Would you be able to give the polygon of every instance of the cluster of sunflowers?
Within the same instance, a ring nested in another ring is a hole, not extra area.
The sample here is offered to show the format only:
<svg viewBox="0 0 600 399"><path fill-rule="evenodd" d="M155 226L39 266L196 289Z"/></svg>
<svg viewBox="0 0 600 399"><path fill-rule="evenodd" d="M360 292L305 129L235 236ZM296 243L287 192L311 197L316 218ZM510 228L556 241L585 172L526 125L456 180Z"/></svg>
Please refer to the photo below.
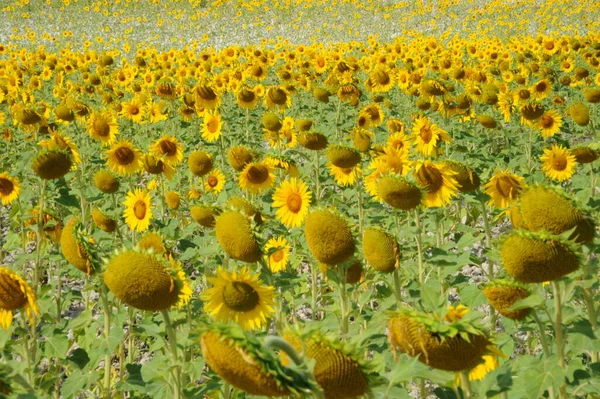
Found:
<svg viewBox="0 0 600 399"><path fill-rule="evenodd" d="M0 245L0 323L8 369L0 368L0 394L27 392L42 395L151 396L158 390L165 397L231 397L233 392L272 397L311 395L324 398L407 397L411 388L420 395L566 398L592 394L600 350L597 344L598 308L597 172L600 87L600 36L587 36L437 41L431 38L324 45L237 46L161 52L141 47L131 59L106 51L34 50L0 47L0 191L2 223L9 228ZM552 383L512 383L529 379L533 372L552 376Z"/></svg>

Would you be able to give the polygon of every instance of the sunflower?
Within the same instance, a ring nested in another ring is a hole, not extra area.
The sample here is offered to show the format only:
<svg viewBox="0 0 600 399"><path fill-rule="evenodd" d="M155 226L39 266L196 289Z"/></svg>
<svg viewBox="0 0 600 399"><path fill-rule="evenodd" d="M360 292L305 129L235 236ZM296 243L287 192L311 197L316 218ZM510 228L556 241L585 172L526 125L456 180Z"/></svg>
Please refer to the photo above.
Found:
<svg viewBox="0 0 600 399"><path fill-rule="evenodd" d="M544 149L544 154L539 158L543 162L542 169L548 178L561 182L570 179L574 173L577 164L575 156L570 153L568 149L559 145L553 145L551 149Z"/></svg>
<svg viewBox="0 0 600 399"><path fill-rule="evenodd" d="M484 187L485 191L491 198L488 205L498 208L507 208L518 198L521 191L525 188L525 184L523 182L524 178L512 173L508 169L504 171L497 171L487 184Z"/></svg>
<svg viewBox="0 0 600 399"><path fill-rule="evenodd" d="M140 232L147 230L149 226L152 216L150 200L150 194L146 191L135 189L134 193L128 191L127 198L123 204L126 206L123 215L127 224L132 230L134 229Z"/></svg>
<svg viewBox="0 0 600 399"><path fill-rule="evenodd" d="M259 98L252 88L244 86L242 86L236 94L236 99L237 103L240 107L245 108L250 110L255 108L257 104Z"/></svg>
<svg viewBox="0 0 600 399"><path fill-rule="evenodd" d="M417 147L417 151L421 154L427 156L432 156L437 154L439 141L449 142L450 138L447 133L447 132L441 129L435 124L430 121L426 116L422 116L415 121L413 127L412 132L415 142L414 142Z"/></svg>
<svg viewBox="0 0 600 399"><path fill-rule="evenodd" d="M112 170L123 176L131 175L137 172L141 166L141 154L139 150L133 146L131 142L124 140L122 140L111 146L111 148L106 152L108 157L107 162L107 166Z"/></svg>
<svg viewBox="0 0 600 399"><path fill-rule="evenodd" d="M219 321L227 321L232 320L239 324L244 330L253 330L260 329L275 312L274 287L263 285L262 281L246 267L242 267L239 271L229 273L220 266L216 272L216 277L206 279L214 286L202 292L202 298L205 302L205 311Z"/></svg>
<svg viewBox="0 0 600 399"><path fill-rule="evenodd" d="M112 144L119 132L117 121L112 111L108 110L102 111L93 111L87 120L88 133L93 139L101 141L103 144L108 145Z"/></svg>
<svg viewBox="0 0 600 399"><path fill-rule="evenodd" d="M135 98L130 101L122 103L121 106L121 110L120 115L126 119L136 123L141 124L143 121L145 114L145 109L142 102L139 99Z"/></svg>
<svg viewBox="0 0 600 399"><path fill-rule="evenodd" d="M68 153L72 157L75 164L81 164L81 158L76 145L70 138L65 136L61 134L56 131L53 131L50 138L42 140L37 144L44 148L50 150L62 151ZM73 165L73 169L76 169L75 165Z"/></svg>
<svg viewBox="0 0 600 399"><path fill-rule="evenodd" d="M214 169L208 174L204 183L204 187L206 192L213 192L216 194L220 193L223 189L226 181L224 174L218 169Z"/></svg>
<svg viewBox="0 0 600 399"><path fill-rule="evenodd" d="M455 196L459 191L459 186L455 178L456 173L445 164L435 164L429 161L421 161L415 166L414 175L418 185L424 190L425 194L421 202L428 207L433 207L444 206L448 204L451 198Z"/></svg>
<svg viewBox="0 0 600 399"><path fill-rule="evenodd" d="M202 134L201 135L203 139L209 142L213 142L218 140L222 133L222 126L223 124L221 116L217 111L207 111L204 115L202 130Z"/></svg>
<svg viewBox="0 0 600 399"><path fill-rule="evenodd" d="M0 198L3 206L9 205L17 198L20 192L20 185L19 181L15 178L10 176L6 173L0 173Z"/></svg>
<svg viewBox="0 0 600 399"><path fill-rule="evenodd" d="M530 89L531 94L532 93L533 97L537 99L537 100L541 100L547 97L552 90L552 86L550 82L546 79L542 79L544 80L539 81L533 85Z"/></svg>
<svg viewBox="0 0 600 399"><path fill-rule="evenodd" d="M253 193L260 192L263 190L271 188L275 181L275 176L272 167L266 163L253 163L255 162L246 164L239 176L239 185L244 190L248 190Z"/></svg>
<svg viewBox="0 0 600 399"><path fill-rule="evenodd" d="M549 110L545 112L537 122L535 126L540 129L542 137L552 137L560 130L562 122L562 118L558 112L554 110Z"/></svg>
<svg viewBox="0 0 600 399"><path fill-rule="evenodd" d="M27 282L9 269L4 267L0 267L0 326L4 330L8 330L12 324L13 315L13 311L22 308L29 319L30 323L33 323L33 317L39 313L39 309L36 300L35 294Z"/></svg>
<svg viewBox="0 0 600 399"><path fill-rule="evenodd" d="M349 186L355 184L358 180L362 173L360 166L356 166L352 168L341 168L334 165L330 163L327 163L327 167L329 168L330 172L337 184L344 186Z"/></svg>
<svg viewBox="0 0 600 399"><path fill-rule="evenodd" d="M272 206L277 209L276 216L286 227L297 227L301 226L308 212L308 208L313 194L308 190L308 186L303 182L294 178L283 182L275 191L272 196L273 201Z"/></svg>
<svg viewBox="0 0 600 399"><path fill-rule="evenodd" d="M290 253L290 246L287 240L284 237L270 238L264 249L265 254L265 260L271 271L275 273L281 271L285 270L287 265L289 261Z"/></svg>
<svg viewBox="0 0 600 399"><path fill-rule="evenodd" d="M169 166L174 166L181 162L183 158L183 153L181 145L177 141L174 136L162 136L160 139L156 140L152 147L153 152L159 157L161 157Z"/></svg>

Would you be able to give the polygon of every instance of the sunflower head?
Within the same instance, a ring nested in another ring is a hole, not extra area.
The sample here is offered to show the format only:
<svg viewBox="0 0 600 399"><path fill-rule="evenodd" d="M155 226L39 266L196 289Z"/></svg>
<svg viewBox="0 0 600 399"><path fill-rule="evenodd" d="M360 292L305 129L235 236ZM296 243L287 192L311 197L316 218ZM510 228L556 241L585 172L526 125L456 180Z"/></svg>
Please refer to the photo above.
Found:
<svg viewBox="0 0 600 399"><path fill-rule="evenodd" d="M89 275L95 272L99 265L97 256L89 237L85 235L82 226L77 218L72 217L67 222L61 234L60 245L63 255L67 261L81 271Z"/></svg>
<svg viewBox="0 0 600 399"><path fill-rule="evenodd" d="M521 196L520 209L522 217L527 229L534 231L539 231L544 230L557 235L561 234L574 228L574 230L569 239L574 239L579 243L591 243L595 235L595 227L591 219L575 206L571 200L563 193L557 189L544 186L535 186L530 188Z"/></svg>
<svg viewBox="0 0 600 399"><path fill-rule="evenodd" d="M23 308L26 315L31 323L33 319L39 312L35 294L27 282L9 269L4 267L0 267L0 326L3 330L7 330L12 325L13 315L13 311L19 309Z"/></svg>
<svg viewBox="0 0 600 399"><path fill-rule="evenodd" d="M514 320L523 320L530 312L532 308L527 308L515 310L509 310L509 308L519 301L532 295L525 285L513 281L505 280L495 280L489 283L484 287L483 292L486 298L490 303L499 313L508 318Z"/></svg>
<svg viewBox="0 0 600 399"><path fill-rule="evenodd" d="M210 228L214 228L216 221L216 217L220 212L218 208L207 206L192 206L190 209L191 216L197 223L204 227Z"/></svg>
<svg viewBox="0 0 600 399"><path fill-rule="evenodd" d="M586 146L581 146L570 149L570 153L575 157L576 162L580 164L592 163L600 157L600 151L591 148Z"/></svg>
<svg viewBox="0 0 600 399"><path fill-rule="evenodd" d="M494 129L497 127L497 123L495 119L492 117L488 115L478 115L476 118L479 123L485 128L490 129Z"/></svg>
<svg viewBox="0 0 600 399"><path fill-rule="evenodd" d="M248 148L244 146L234 146L229 149L227 158L229 163L233 169L239 172L243 170L247 164L252 162L254 157Z"/></svg>
<svg viewBox="0 0 600 399"><path fill-rule="evenodd" d="M168 251L164 245L162 237L157 232L151 232L146 234L138 241L137 246L140 250L151 251L155 254L168 254Z"/></svg>
<svg viewBox="0 0 600 399"><path fill-rule="evenodd" d="M327 138L323 134L315 132L306 132L301 134L298 138L298 142L299 142L301 146L307 149L316 151L325 149L328 144Z"/></svg>
<svg viewBox="0 0 600 399"><path fill-rule="evenodd" d="M581 103L574 103L569 107L567 111L568 113L576 124L582 126L586 126L589 124L590 118L589 108L585 104Z"/></svg>
<svg viewBox="0 0 600 399"><path fill-rule="evenodd" d="M357 129L352 132L353 138L354 147L362 153L366 153L370 150L372 141L371 139L372 135L369 131L361 129Z"/></svg>
<svg viewBox="0 0 600 399"><path fill-rule="evenodd" d="M306 132L310 130L313 124L313 120L301 119L297 119L296 122L296 129L301 132Z"/></svg>
<svg viewBox="0 0 600 399"><path fill-rule="evenodd" d="M278 132L282 127L283 126L277 114L270 112L266 112L261 118L264 127L268 130L274 132Z"/></svg>
<svg viewBox="0 0 600 399"><path fill-rule="evenodd" d="M195 175L200 177L205 175L210 172L213 166L213 161L211 155L205 152L201 151L195 151L190 154L188 161L188 165L191 172Z"/></svg>
<svg viewBox="0 0 600 399"><path fill-rule="evenodd" d="M328 103L329 102L329 98L332 94L327 90L321 87L317 87L313 89L313 94L316 99L320 102L324 103Z"/></svg>
<svg viewBox="0 0 600 399"><path fill-rule="evenodd" d="M179 209L180 203L180 195L176 192L170 191L165 194L165 200L167 205L170 209L175 210Z"/></svg>
<svg viewBox="0 0 600 399"><path fill-rule="evenodd" d="M314 329L305 332L289 328L282 337L298 352L303 354L307 358L316 360L313 372L316 381L322 389L326 399L348 399L360 397L368 392L370 386L374 384L376 379L368 364L361 359L361 354L353 347L328 337ZM284 364L289 364L289 360L286 355L282 354Z"/></svg>
<svg viewBox="0 0 600 399"><path fill-rule="evenodd" d="M591 103L600 103L600 90L595 88L589 88L584 91L584 96L586 100L587 101Z"/></svg>
<svg viewBox="0 0 600 399"><path fill-rule="evenodd" d="M399 246L392 235L376 227L369 227L364 231L362 244L364 257L372 268L383 273L392 273L399 265L401 255Z"/></svg>
<svg viewBox="0 0 600 399"><path fill-rule="evenodd" d="M142 166L147 173L151 174L158 175L162 173L164 169L164 164L163 160L159 158L152 154L145 154L141 159Z"/></svg>
<svg viewBox="0 0 600 399"><path fill-rule="evenodd" d="M305 235L309 249L315 258L321 262L328 264L338 264L346 260L352 256L355 248L355 243L350 229L346 221L336 213L328 210L318 210L308 215L305 222Z"/></svg>
<svg viewBox="0 0 600 399"><path fill-rule="evenodd" d="M377 192L379 196L382 199L392 207L403 210L409 210L415 208L421 203L422 197L422 192L417 186L400 176L394 176L390 175L380 178L377 184Z"/></svg>
<svg viewBox="0 0 600 399"><path fill-rule="evenodd" d="M237 388L252 395L278 397L298 394L315 389L304 372L292 366L284 367L276 356L261 344L254 336L245 333L235 326L222 326L215 324L203 326L201 333L201 347L203 356L210 368L221 378Z"/></svg>
<svg viewBox="0 0 600 399"><path fill-rule="evenodd" d="M166 259L158 255L139 249L127 249L113 255L109 261L104 274L104 282L111 292L124 303L138 309L148 311L158 311L170 308L180 300L184 300L189 287L184 274L180 272L180 266L172 259Z"/></svg>
<svg viewBox="0 0 600 399"><path fill-rule="evenodd" d="M536 103L527 103L522 106L520 110L522 115L525 119L530 121L539 119L544 113L544 108L540 104Z"/></svg>
<svg viewBox="0 0 600 399"><path fill-rule="evenodd" d="M406 353L410 356L417 357L419 361L435 369L457 372L474 368L482 362L482 358L487 352L490 341L474 320L463 314L453 317L445 317L441 320L437 315L420 313L406 309L397 313L389 322L389 342L393 349Z"/></svg>
<svg viewBox="0 0 600 399"><path fill-rule="evenodd" d="M5 173L0 173L0 198L3 205L8 205L12 203L18 196L20 192L20 184L16 178L12 177Z"/></svg>
<svg viewBox="0 0 600 399"><path fill-rule="evenodd" d="M45 180L52 180L61 178L69 172L72 166L72 158L67 152L55 150L42 150L34 159L32 165L33 170L36 175Z"/></svg>
<svg viewBox="0 0 600 399"><path fill-rule="evenodd" d="M476 172L471 169L465 165L459 162L453 161L448 161L443 163L452 171L455 172L454 178L459 185L459 191L465 193L474 191L478 189L481 183L480 179Z"/></svg>
<svg viewBox="0 0 600 399"><path fill-rule="evenodd" d="M233 258L244 262L251 263L257 262L261 257L262 253L260 247L256 241L252 227L246 216L236 211L225 211L216 220L215 224L217 239L222 248Z"/></svg>
<svg viewBox="0 0 600 399"><path fill-rule="evenodd" d="M568 243L555 236L550 236L545 233L534 233L517 230L504 239L500 251L503 264L508 274L516 280L523 283L537 283L556 280L578 269L579 261L574 251Z"/></svg>
<svg viewBox="0 0 600 399"><path fill-rule="evenodd" d="M65 104L61 104L55 108L54 112L57 118L61 120L66 122L70 122L74 120L75 116L72 110Z"/></svg>
<svg viewBox="0 0 600 399"><path fill-rule="evenodd" d="M272 170L273 168L268 163L264 162L253 162L246 164L239 176L239 184L242 189L251 191L252 192L260 192L271 187L274 183L275 177Z"/></svg>
<svg viewBox="0 0 600 399"><path fill-rule="evenodd" d="M111 194L116 192L119 188L119 182L114 176L111 172L105 169L101 169L95 173L94 177L94 181L95 185L98 189L104 193Z"/></svg>
<svg viewBox="0 0 600 399"><path fill-rule="evenodd" d="M250 202L244 198L239 196L234 196L229 199L226 204L229 207L240 212L249 218L252 218L254 222L258 225L262 224L264 218L262 214L258 208Z"/></svg>
<svg viewBox="0 0 600 399"><path fill-rule="evenodd" d="M338 145L330 146L327 152L327 157L330 163L338 167L343 168L352 168L357 165L361 161L361 157L360 152L355 149L346 146Z"/></svg>
<svg viewBox="0 0 600 399"><path fill-rule="evenodd" d="M106 232L114 232L117 226L117 222L104 214L99 208L94 208L91 215L94 222L100 229Z"/></svg>

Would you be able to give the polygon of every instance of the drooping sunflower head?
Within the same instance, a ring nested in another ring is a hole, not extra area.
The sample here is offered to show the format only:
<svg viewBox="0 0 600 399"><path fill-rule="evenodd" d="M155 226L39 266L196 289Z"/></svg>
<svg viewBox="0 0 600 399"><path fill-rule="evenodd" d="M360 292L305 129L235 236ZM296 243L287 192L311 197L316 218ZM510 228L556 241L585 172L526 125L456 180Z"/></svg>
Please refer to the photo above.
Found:
<svg viewBox="0 0 600 399"><path fill-rule="evenodd" d="M390 234L376 227L370 227L365 230L363 236L362 247L365 258L371 267L376 270L383 273L392 273L399 265L401 255L399 246L394 237Z"/></svg>
<svg viewBox="0 0 600 399"><path fill-rule="evenodd" d="M541 104L535 103L526 103L521 107L520 112L524 119L531 121L539 119L544 113L544 109Z"/></svg>
<svg viewBox="0 0 600 399"><path fill-rule="evenodd" d="M296 119L296 129L301 132L305 132L310 131L311 128L313 124L313 120L303 119Z"/></svg>
<svg viewBox="0 0 600 399"><path fill-rule="evenodd" d="M278 132L282 127L283 126L277 114L270 112L266 112L261 118L262 123L265 128L270 131L274 132Z"/></svg>
<svg viewBox="0 0 600 399"><path fill-rule="evenodd" d="M324 103L328 103L329 102L329 98L332 94L326 89L321 87L317 87L313 89L313 94L316 99L320 102Z"/></svg>
<svg viewBox="0 0 600 399"><path fill-rule="evenodd" d="M259 209L255 205L244 198L239 196L234 196L229 199L226 204L229 207L242 213L247 217L252 219L256 224L256 225L260 225L263 221L264 217Z"/></svg>
<svg viewBox="0 0 600 399"><path fill-rule="evenodd" d="M216 221L216 217L220 212L219 208L217 208L210 206L204 206L193 206L190 208L190 212L193 219L199 224L204 227L210 228L214 228Z"/></svg>
<svg viewBox="0 0 600 399"><path fill-rule="evenodd" d="M357 165L361 161L361 157L360 152L353 148L345 146L339 145L333 145L328 148L327 155L329 162L338 167L343 168L352 168Z"/></svg>
<svg viewBox="0 0 600 399"><path fill-rule="evenodd" d="M492 117L488 115L479 115L477 116L476 117L477 121L485 128L490 129L494 129L497 127L497 123L495 119Z"/></svg>
<svg viewBox="0 0 600 399"><path fill-rule="evenodd" d="M261 328L275 312L274 287L263 285L262 281L246 267L240 269L230 273L219 267L215 277L208 278L208 282L214 286L202 292L202 297L205 301L205 311L219 321L235 321L245 330L252 330Z"/></svg>
<svg viewBox="0 0 600 399"><path fill-rule="evenodd" d="M160 255L151 253L141 249L133 249L122 250L109 259L104 275L104 282L111 292L120 300L130 306L147 311L156 311L165 310L175 305L180 301L186 301L191 294L189 285L178 263L172 259L166 259Z"/></svg>
<svg viewBox="0 0 600 399"><path fill-rule="evenodd" d="M228 151L228 161L234 170L240 172L244 169L247 164L252 162L254 157L248 148L243 145L231 147Z"/></svg>
<svg viewBox="0 0 600 399"><path fill-rule="evenodd" d="M452 171L455 172L454 178L459 186L458 188L460 192L465 193L474 191L478 189L481 183L480 179L476 172L471 169L465 165L459 162L453 161L447 161L443 163Z"/></svg>
<svg viewBox="0 0 600 399"><path fill-rule="evenodd" d="M106 232L114 232L117 226L117 222L113 219L107 216L98 208L94 208L91 215L94 222L100 229Z"/></svg>
<svg viewBox="0 0 600 399"><path fill-rule="evenodd" d="M351 231L346 221L336 213L328 210L318 210L308 215L305 222L305 235L309 249L315 258L321 262L328 264L338 264L350 258L354 252L355 244Z"/></svg>
<svg viewBox="0 0 600 399"><path fill-rule="evenodd" d="M172 191L170 191L165 194L165 201L168 207L173 210L178 210L180 205L180 197L179 193Z"/></svg>
<svg viewBox="0 0 600 399"><path fill-rule="evenodd" d="M514 320L523 320L530 312L532 308L526 308L514 310L510 310L508 309L520 300L524 299L531 295L531 293L525 285L514 281L506 280L495 280L485 285L483 292L486 298L490 303L499 313L508 318Z"/></svg>
<svg viewBox="0 0 600 399"><path fill-rule="evenodd" d="M205 108L212 109L216 108L219 104L220 100L217 94L213 88L209 86L205 85L198 85L194 90L195 100L196 98L197 103L201 105Z"/></svg>
<svg viewBox="0 0 600 399"><path fill-rule="evenodd" d="M111 194L116 192L119 188L119 181L115 178L111 172L105 169L101 169L96 172L94 176L94 183L97 188L104 193Z"/></svg>
<svg viewBox="0 0 600 399"><path fill-rule="evenodd" d="M3 330L7 330L12 325L13 311L19 309L24 308L25 313L32 323L33 317L39 313L38 307L35 294L32 289L26 281L6 267L0 267L0 326Z"/></svg>
<svg viewBox="0 0 600 399"><path fill-rule="evenodd" d="M353 347L326 336L316 330L302 331L296 329L288 328L282 336L297 352L302 353L307 358L316 360L313 372L316 381L322 389L326 399L348 399L360 397L368 392L371 385L375 383L377 379L370 369L370 365L361 359L361 354ZM286 355L282 353L283 363L287 365L290 361Z"/></svg>
<svg viewBox="0 0 600 399"><path fill-rule="evenodd" d="M589 124L590 118L589 108L585 104L581 103L574 103L569 107L567 111L568 113L576 124L582 126L586 126Z"/></svg>
<svg viewBox="0 0 600 399"><path fill-rule="evenodd" d="M261 257L262 253L260 247L257 242L251 225L246 216L236 211L225 211L216 220L215 226L217 239L222 248L233 258L244 262L251 263L257 262Z"/></svg>
<svg viewBox="0 0 600 399"><path fill-rule="evenodd" d="M487 354L490 341L473 317L462 311L456 315L457 308L451 308L446 316L440 320L439 316L432 314L426 314L406 309L400 311L389 321L389 342L394 351L398 350L418 359L421 362L436 369L456 372L476 368L483 360L483 356Z"/></svg>
<svg viewBox="0 0 600 399"><path fill-rule="evenodd" d="M190 154L188 161L188 165L191 172L195 175L201 177L209 173L213 166L213 161L211 155L205 152L201 151L195 151Z"/></svg>
<svg viewBox="0 0 600 399"><path fill-rule="evenodd" d="M505 238L501 247L501 256L503 264L508 274L516 280L523 283L537 283L556 280L578 269L579 261L574 251L567 242L555 236L551 236L545 233L534 233L517 230Z"/></svg>
<svg viewBox="0 0 600 399"><path fill-rule="evenodd" d="M56 150L42 150L34 159L32 165L33 170L36 175L45 180L52 180L61 178L71 170L72 164L72 159L68 152Z"/></svg>
<svg viewBox="0 0 600 399"><path fill-rule="evenodd" d="M299 135L298 140L301 146L307 149L312 150L318 151L327 148L328 142L327 138L323 134L315 132L306 132Z"/></svg>
<svg viewBox="0 0 600 399"><path fill-rule="evenodd" d="M155 254L168 254L168 251L165 246L161 235L155 232L151 232L146 234L138 241L137 246L140 250L151 251Z"/></svg>
<svg viewBox="0 0 600 399"><path fill-rule="evenodd" d="M161 157L162 160L168 164L174 166L178 164L183 158L183 151L180 143L176 140L174 136L162 136L160 139L156 140L152 147L152 149L157 157Z"/></svg>
<svg viewBox="0 0 600 399"><path fill-rule="evenodd" d="M245 333L235 326L222 326L215 324L208 324L202 327L201 344L202 354L209 367L221 378L237 388L252 395L278 397L304 393L315 388L307 378L306 374L292 366L284 367L274 354L267 349L253 336Z"/></svg>
<svg viewBox="0 0 600 399"><path fill-rule="evenodd" d="M61 104L54 108L54 113L57 118L58 119L65 122L70 122L74 120L75 116L72 110L65 104Z"/></svg>
<svg viewBox="0 0 600 399"><path fill-rule="evenodd" d="M526 186L523 182L524 178L512 173L508 170L503 171L497 171L487 184L484 187L487 193L491 198L489 204L499 208L506 208L517 200L520 194Z"/></svg>
<svg viewBox="0 0 600 399"><path fill-rule="evenodd" d="M162 174L165 167L163 160L156 156L152 154L144 154L141 159L141 163L144 169L147 173L157 175Z"/></svg>
<svg viewBox="0 0 600 399"><path fill-rule="evenodd" d="M78 218L72 217L67 222L62 232L60 240L60 245L62 253L66 260L81 271L89 275L95 272L99 265L95 251L89 237L87 237Z"/></svg>
<svg viewBox="0 0 600 399"><path fill-rule="evenodd" d="M550 233L558 235L570 230L575 229L568 239L574 239L579 243L591 243L595 235L595 227L592 219L585 214L575 206L571 200L562 192L557 189L545 186L534 186L525 191L521 198L520 209L523 220L527 229L534 231L546 231Z"/></svg>
<svg viewBox="0 0 600 399"><path fill-rule="evenodd" d="M107 110L102 112L94 111L90 116L87 123L88 133L93 139L101 141L104 145L111 145L118 133L118 126L117 121L111 110Z"/></svg>
<svg viewBox="0 0 600 399"><path fill-rule="evenodd" d="M352 132L354 147L362 153L366 153L370 150L372 141L372 134L370 131L362 129L356 129Z"/></svg>
<svg viewBox="0 0 600 399"><path fill-rule="evenodd" d="M459 189L458 184L455 178L456 173L444 164L435 164L429 161L423 161L416 164L414 174L417 184L426 192L423 201L424 205L429 207L444 206L449 203L450 199L455 196Z"/></svg>
<svg viewBox="0 0 600 399"><path fill-rule="evenodd" d="M591 103L600 103L600 90L595 88L589 88L585 90L584 91L584 96L586 100L587 101Z"/></svg>
<svg viewBox="0 0 600 399"><path fill-rule="evenodd" d="M581 146L570 149L570 153L575 157L576 162L580 164L592 163L600 157L600 151L591 148L586 146Z"/></svg>
<svg viewBox="0 0 600 399"><path fill-rule="evenodd" d="M413 209L421 203L422 197L422 192L416 185L410 182L405 178L401 176L388 175L380 178L377 183L377 192L379 197L384 201L393 207L398 209L405 210Z"/></svg>

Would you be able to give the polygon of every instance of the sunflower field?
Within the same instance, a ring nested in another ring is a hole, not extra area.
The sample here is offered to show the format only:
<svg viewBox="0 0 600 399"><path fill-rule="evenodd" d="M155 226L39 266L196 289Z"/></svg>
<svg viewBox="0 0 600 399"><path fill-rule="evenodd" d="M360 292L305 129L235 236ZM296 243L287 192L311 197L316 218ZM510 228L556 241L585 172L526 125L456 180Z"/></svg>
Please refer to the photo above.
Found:
<svg viewBox="0 0 600 399"><path fill-rule="evenodd" d="M421 0L4 0L0 11L0 398L183 398L237 399L263 397L339 399L362 398L535 399L600 398L599 282L600 158L600 2L589 0Z"/></svg>

